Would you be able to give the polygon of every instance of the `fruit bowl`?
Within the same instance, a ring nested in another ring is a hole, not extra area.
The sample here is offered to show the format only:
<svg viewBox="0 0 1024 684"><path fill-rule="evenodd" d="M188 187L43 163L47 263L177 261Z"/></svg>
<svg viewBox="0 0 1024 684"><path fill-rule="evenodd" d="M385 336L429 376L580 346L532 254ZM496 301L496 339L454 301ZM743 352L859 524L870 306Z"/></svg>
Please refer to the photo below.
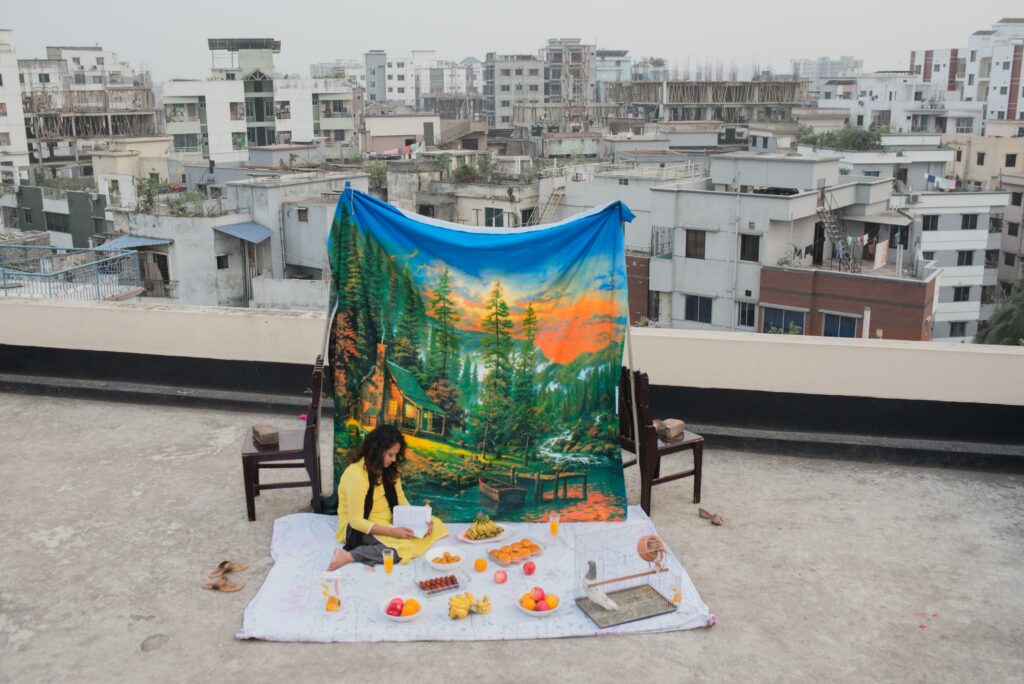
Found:
<svg viewBox="0 0 1024 684"><path fill-rule="evenodd" d="M420 602L420 600L413 596L404 595L400 595L391 599L385 599L381 604L380 609L385 618L394 622L409 622L414 620L421 616L425 611L425 605ZM390 604L395 598L400 599L404 603L410 600L415 600L419 608L414 614L405 616L394 616L387 613L387 610Z"/></svg>
<svg viewBox="0 0 1024 684"><path fill-rule="evenodd" d="M560 601L555 607L545 611L529 610L525 608L522 604L517 601L516 604L517 608L522 612L532 617L537 618L549 617L557 612L561 608L562 604Z"/></svg>
<svg viewBox="0 0 1024 684"><path fill-rule="evenodd" d="M496 536L483 539L471 539L466 536L467 531L465 530L460 533L457 538L463 542L471 544L488 544L507 539L511 534L511 528L507 527L504 527L503 531Z"/></svg>
<svg viewBox="0 0 1024 684"><path fill-rule="evenodd" d="M432 547L423 555L428 565L432 568L439 571L446 571L453 570L461 566L465 560L464 553L460 553L457 548L449 546L444 546L440 547ZM445 562L435 562L435 559L442 558L446 558L445 553L449 557L454 557L459 559L457 561Z"/></svg>

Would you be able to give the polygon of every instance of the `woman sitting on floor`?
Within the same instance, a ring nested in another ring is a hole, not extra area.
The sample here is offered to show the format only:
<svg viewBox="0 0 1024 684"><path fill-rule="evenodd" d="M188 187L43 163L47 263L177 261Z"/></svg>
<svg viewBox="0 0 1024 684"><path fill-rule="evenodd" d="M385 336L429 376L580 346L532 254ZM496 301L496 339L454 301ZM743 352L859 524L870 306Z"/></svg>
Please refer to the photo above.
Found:
<svg viewBox="0 0 1024 684"><path fill-rule="evenodd" d="M344 546L336 550L327 570L333 570L353 561L371 565L383 563L384 548L393 548L396 562L407 563L421 555L436 541L448 533L443 521L433 516L424 538L416 538L412 530L392 526L392 508L397 505L410 505L402 489L399 469L405 458L406 443L400 431L394 425L383 425L370 432L357 452L352 456L340 479L338 489L338 524L337 541Z"/></svg>

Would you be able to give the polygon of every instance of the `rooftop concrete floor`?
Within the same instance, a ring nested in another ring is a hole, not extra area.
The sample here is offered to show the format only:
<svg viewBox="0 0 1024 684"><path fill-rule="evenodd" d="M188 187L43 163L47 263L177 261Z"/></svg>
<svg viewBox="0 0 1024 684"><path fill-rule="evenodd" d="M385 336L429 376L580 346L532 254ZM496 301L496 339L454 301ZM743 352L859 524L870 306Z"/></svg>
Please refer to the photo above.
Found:
<svg viewBox="0 0 1024 684"><path fill-rule="evenodd" d="M240 432L255 420L283 421L277 416L0 394L0 681L191 681L250 682L298 680L381 681L428 670L427 681L715 681L1010 681L1024 670L1024 476L705 450L704 506L727 519L720 529L699 518L689 499L690 481L656 487L653 519L719 620L712 629L647 636L488 643L292 644L235 641L243 611L271 566L268 548L274 517L306 510L307 494L301 489L266 492L258 500L258 521L250 524L245 515L239 452ZM198 588L207 571L225 557L250 562L241 593L220 595ZM635 467L627 476L632 501L637 497Z"/></svg>

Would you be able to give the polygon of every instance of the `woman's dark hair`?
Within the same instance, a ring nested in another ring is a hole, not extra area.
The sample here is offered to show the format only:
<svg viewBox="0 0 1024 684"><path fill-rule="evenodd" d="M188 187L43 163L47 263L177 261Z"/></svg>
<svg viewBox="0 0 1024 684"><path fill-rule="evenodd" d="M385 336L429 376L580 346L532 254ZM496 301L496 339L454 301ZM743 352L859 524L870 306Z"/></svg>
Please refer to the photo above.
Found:
<svg viewBox="0 0 1024 684"><path fill-rule="evenodd" d="M359 449L350 456L350 463L355 463L362 459L367 470L374 482L383 482L394 483L399 474L400 467L405 460L406 443L402 434L396 426L387 424L378 427L371 431L365 438ZM385 468L383 462L383 457L386 451L396 444L400 444L400 448L395 462L389 467Z"/></svg>

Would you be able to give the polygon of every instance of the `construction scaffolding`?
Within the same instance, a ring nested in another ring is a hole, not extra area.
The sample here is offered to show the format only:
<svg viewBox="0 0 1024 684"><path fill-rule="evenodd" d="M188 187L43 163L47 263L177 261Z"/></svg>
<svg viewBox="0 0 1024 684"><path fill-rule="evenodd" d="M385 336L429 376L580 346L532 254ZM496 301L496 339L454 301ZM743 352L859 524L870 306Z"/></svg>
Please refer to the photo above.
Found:
<svg viewBox="0 0 1024 684"><path fill-rule="evenodd" d="M683 121L717 120L726 123L745 123L763 121L792 121L792 108L805 106L808 93L808 82L801 80L785 81L723 81L607 82L606 90L608 100L619 104L622 115L646 120Z"/></svg>

